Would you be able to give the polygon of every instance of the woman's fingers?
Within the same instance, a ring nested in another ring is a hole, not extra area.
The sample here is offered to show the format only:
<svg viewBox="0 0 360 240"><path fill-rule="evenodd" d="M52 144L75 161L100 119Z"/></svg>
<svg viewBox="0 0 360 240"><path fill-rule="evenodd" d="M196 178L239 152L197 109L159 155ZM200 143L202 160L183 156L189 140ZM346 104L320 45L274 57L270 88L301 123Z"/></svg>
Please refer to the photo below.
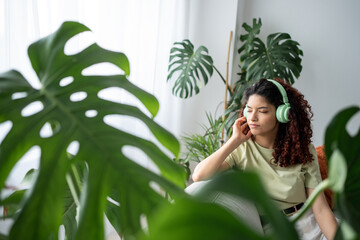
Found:
<svg viewBox="0 0 360 240"><path fill-rule="evenodd" d="M246 122L246 117L243 116L243 117L237 119L237 121L238 121L242 124Z"/></svg>
<svg viewBox="0 0 360 240"><path fill-rule="evenodd" d="M252 135L252 134L249 127L247 122L246 117L242 117L238 119L237 118L237 123L240 128L241 129L239 129L241 133L245 135L246 138L250 138Z"/></svg>
<svg viewBox="0 0 360 240"><path fill-rule="evenodd" d="M252 133L249 127L247 129L246 137L249 138L252 136ZM247 123L246 122L246 124L247 124Z"/></svg>
<svg viewBox="0 0 360 240"><path fill-rule="evenodd" d="M239 118L235 121L234 126L238 127L242 127L240 126L242 125L246 122L246 118L244 117L240 117L242 118Z"/></svg>
<svg viewBox="0 0 360 240"><path fill-rule="evenodd" d="M233 132L232 137L234 137L243 141L245 141L251 137L252 135L252 134L248 125L247 121L245 117L241 117L236 120L233 126Z"/></svg>
<svg viewBox="0 0 360 240"><path fill-rule="evenodd" d="M245 117L240 117L242 118L238 118L235 122L233 126L233 130L235 134L235 132L238 134L243 135L247 135L249 130L248 124Z"/></svg>

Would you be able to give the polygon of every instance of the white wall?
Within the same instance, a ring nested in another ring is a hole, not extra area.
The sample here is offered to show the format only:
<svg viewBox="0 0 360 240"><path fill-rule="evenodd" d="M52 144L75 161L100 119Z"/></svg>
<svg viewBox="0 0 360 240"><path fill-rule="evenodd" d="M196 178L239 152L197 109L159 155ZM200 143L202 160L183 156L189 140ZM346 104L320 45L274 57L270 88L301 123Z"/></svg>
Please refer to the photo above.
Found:
<svg viewBox="0 0 360 240"><path fill-rule="evenodd" d="M212 58L213 56L214 64L225 78L226 72L226 63L229 40L230 31L235 31L235 22L237 11L237 0L225 0L221 1L215 0L197 0L195 1L190 1L189 34L189 38L194 45L195 49L202 45L207 47ZM208 84L201 89L199 94L188 99L181 100L181 110L182 120L180 124L180 135L195 133L200 133L201 129L200 124L207 124L206 111L221 117L223 110L223 102L225 91L225 86L216 72L213 75Z"/></svg>
<svg viewBox="0 0 360 240"><path fill-rule="evenodd" d="M264 40L267 35L276 32L288 32L293 39L299 42L304 53L302 64L303 68L301 75L294 85L298 89L303 93L310 104L314 113L313 126L314 133L313 140L315 146L323 144L326 127L334 115L343 108L352 105L360 105L360 79L358 75L360 51L360 1L356 0L341 1L337 0L307 0L299 1L277 0L254 0L248 1L244 0L234 1L199 0L191 1L190 34L189 38L193 41L195 46L204 45L208 47L211 55L214 59L215 64L225 75L226 59L229 31L233 30L235 34L234 38L235 44L233 51L232 81L237 81L238 61L237 51L239 42L239 36L242 32L241 24L245 21L250 25L253 18L262 18L262 25L260 38ZM183 132L188 133L200 132L199 123L206 123L205 111L215 112L216 107L223 99L223 84L215 74L207 86L203 88L199 95L189 100L184 100L182 108L183 120L181 128ZM358 113L349 126L351 132L358 131L360 115ZM222 111L222 104L217 111L218 116Z"/></svg>
<svg viewBox="0 0 360 240"><path fill-rule="evenodd" d="M288 32L293 39L299 42L304 53L303 60L303 68L300 78L295 82L294 86L301 91L312 106L314 114L313 128L314 132L313 139L315 145L323 144L326 126L339 110L350 105L360 105L360 80L358 72L360 62L359 58L360 54L360 1L356 0L341 1L337 0L308 0L298 1L276 0L267 1L262 0L243 1L239 0L239 15L243 15L243 19L238 20L251 23L252 19L261 17L262 21L261 37L264 41L267 35L276 32ZM357 114L350 127L353 133L359 130L359 114Z"/></svg>

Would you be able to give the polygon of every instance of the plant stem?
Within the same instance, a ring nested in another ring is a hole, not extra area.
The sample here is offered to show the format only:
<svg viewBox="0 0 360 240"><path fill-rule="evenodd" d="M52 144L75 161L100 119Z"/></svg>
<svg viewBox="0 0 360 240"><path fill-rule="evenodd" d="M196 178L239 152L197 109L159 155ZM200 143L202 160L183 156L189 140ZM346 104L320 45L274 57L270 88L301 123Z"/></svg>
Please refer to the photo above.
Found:
<svg viewBox="0 0 360 240"><path fill-rule="evenodd" d="M228 85L228 81L229 65L229 61L230 51L232 36L232 31L230 31L229 43L228 50L226 66L226 71L225 88L224 105L224 112L225 112L228 106L227 105L227 93L230 86ZM223 145L224 141L224 127L221 132L221 146ZM226 121L225 120L225 115L223 115L222 118L222 122Z"/></svg>
<svg viewBox="0 0 360 240"><path fill-rule="evenodd" d="M305 202L304 205L296 216L297 217L292 218L291 221L293 223L297 222L307 211L312 205L319 194L320 194L326 189L330 186L330 181L327 179L326 179L320 183L314 190L310 196Z"/></svg>
<svg viewBox="0 0 360 240"><path fill-rule="evenodd" d="M227 84L225 79L221 74L217 68L213 65L213 67L217 73L218 73L225 85L227 85L228 88L231 93L233 93L233 90L229 84Z"/></svg>

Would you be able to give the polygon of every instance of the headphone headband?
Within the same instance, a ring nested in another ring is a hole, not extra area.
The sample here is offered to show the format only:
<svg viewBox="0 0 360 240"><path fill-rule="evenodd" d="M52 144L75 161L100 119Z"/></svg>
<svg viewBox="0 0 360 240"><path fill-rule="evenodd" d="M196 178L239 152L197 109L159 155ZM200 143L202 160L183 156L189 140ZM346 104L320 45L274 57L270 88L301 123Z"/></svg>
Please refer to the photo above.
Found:
<svg viewBox="0 0 360 240"><path fill-rule="evenodd" d="M276 85L280 92L283 98L283 100L284 104L288 104L288 99L286 91L282 85L276 81L271 79L266 79Z"/></svg>

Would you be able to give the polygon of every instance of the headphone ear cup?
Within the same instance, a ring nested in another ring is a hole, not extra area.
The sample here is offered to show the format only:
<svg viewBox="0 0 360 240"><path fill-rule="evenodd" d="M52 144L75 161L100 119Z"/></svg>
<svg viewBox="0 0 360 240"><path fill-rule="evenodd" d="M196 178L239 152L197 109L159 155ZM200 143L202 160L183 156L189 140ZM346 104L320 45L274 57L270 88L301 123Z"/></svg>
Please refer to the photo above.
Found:
<svg viewBox="0 0 360 240"><path fill-rule="evenodd" d="M243 116L245 116L247 118L248 107L246 106L243 111Z"/></svg>
<svg viewBox="0 0 360 240"><path fill-rule="evenodd" d="M276 113L276 117L278 121L282 123L286 123L290 121L289 116L289 112L290 108L291 108L289 104L285 104L281 105L277 108Z"/></svg>

